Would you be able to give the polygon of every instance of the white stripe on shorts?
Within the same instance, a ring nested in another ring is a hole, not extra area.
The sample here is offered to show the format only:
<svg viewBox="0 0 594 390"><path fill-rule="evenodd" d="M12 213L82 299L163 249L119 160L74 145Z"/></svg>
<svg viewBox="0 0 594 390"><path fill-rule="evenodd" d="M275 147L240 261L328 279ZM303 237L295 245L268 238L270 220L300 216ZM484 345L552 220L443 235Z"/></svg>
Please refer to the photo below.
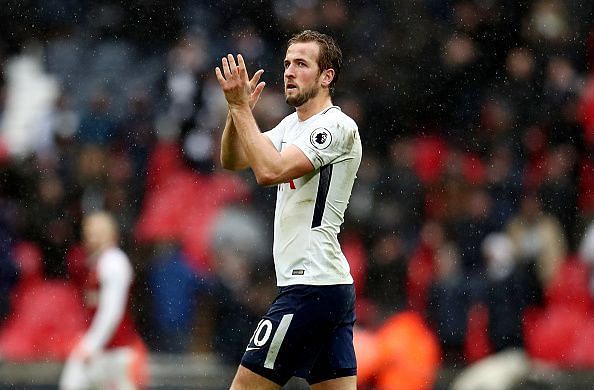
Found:
<svg viewBox="0 0 594 390"><path fill-rule="evenodd" d="M283 341L293 317L293 314L287 314L282 317L278 327L274 335L269 348L264 365L264 367L270 369L274 369L274 364L278 354Z"/></svg>

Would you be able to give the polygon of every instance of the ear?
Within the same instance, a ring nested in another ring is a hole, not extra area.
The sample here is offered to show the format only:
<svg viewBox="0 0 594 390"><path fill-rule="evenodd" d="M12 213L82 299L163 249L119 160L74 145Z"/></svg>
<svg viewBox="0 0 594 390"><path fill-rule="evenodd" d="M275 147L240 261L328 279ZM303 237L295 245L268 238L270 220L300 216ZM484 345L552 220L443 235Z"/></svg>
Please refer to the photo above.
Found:
<svg viewBox="0 0 594 390"><path fill-rule="evenodd" d="M328 88L331 83L334 79L335 74L335 70L331 68L327 69L322 72L322 86Z"/></svg>

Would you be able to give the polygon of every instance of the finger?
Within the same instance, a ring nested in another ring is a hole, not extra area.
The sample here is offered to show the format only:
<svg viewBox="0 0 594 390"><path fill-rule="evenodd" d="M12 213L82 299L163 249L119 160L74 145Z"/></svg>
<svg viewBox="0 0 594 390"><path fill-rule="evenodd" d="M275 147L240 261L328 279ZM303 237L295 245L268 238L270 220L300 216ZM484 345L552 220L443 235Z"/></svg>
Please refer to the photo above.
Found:
<svg viewBox="0 0 594 390"><path fill-rule="evenodd" d="M261 76L264 72L264 70L260 69L254 75L250 81L250 85L252 89L255 89L256 85L257 86Z"/></svg>
<svg viewBox="0 0 594 390"><path fill-rule="evenodd" d="M230 76L231 78L231 73L227 59L224 56L222 59L222 66L225 79L228 79Z"/></svg>
<svg viewBox="0 0 594 390"><path fill-rule="evenodd" d="M232 54L228 54L227 58L228 58L231 73L234 74L237 72L237 66L233 55Z"/></svg>
<svg viewBox="0 0 594 390"><path fill-rule="evenodd" d="M222 85L223 82L225 82L225 78L223 76L220 68L218 67L216 67L215 70L215 74L220 85Z"/></svg>
<svg viewBox="0 0 594 390"><path fill-rule="evenodd" d="M237 55L238 59L239 67L238 65L239 70L239 74L242 80L248 80L247 70L246 67L245 62L242 55L240 54Z"/></svg>
<svg viewBox="0 0 594 390"><path fill-rule="evenodd" d="M253 94L256 98L260 98L259 97L263 90L266 84L265 82L260 82L255 88Z"/></svg>
<svg viewBox="0 0 594 390"><path fill-rule="evenodd" d="M263 90L266 84L264 83L266 82L261 82L255 87L254 91L251 96L251 107L254 108L254 107L258 101Z"/></svg>

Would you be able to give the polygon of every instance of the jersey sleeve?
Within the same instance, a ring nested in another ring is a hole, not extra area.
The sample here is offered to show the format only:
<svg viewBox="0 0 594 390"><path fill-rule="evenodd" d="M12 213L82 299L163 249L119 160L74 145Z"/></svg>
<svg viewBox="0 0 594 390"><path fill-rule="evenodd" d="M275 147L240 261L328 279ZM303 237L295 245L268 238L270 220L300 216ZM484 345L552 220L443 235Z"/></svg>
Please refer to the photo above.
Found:
<svg viewBox="0 0 594 390"><path fill-rule="evenodd" d="M270 139L275 147L278 151L281 151L281 145L284 134L284 120L272 129L263 133L266 136Z"/></svg>
<svg viewBox="0 0 594 390"><path fill-rule="evenodd" d="M350 152L353 146L357 131L356 126L345 126L327 121L318 123L305 131L299 138L295 140L294 145L300 148L312 163L316 170L322 166L327 165L344 156Z"/></svg>

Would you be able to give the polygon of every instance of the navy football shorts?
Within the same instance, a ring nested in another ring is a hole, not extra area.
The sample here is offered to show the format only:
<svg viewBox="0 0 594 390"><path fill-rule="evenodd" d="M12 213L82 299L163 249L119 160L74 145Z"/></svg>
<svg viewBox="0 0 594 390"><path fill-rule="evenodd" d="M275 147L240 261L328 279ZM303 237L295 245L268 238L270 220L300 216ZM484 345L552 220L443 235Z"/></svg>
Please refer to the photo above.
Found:
<svg viewBox="0 0 594 390"><path fill-rule="evenodd" d="M324 286L296 285L279 288L279 293L267 313L260 321L247 347L241 362L244 367L282 386L294 375L303 378L312 384L336 378L356 375L356 359L353 344L353 337L355 290L353 284Z"/></svg>

